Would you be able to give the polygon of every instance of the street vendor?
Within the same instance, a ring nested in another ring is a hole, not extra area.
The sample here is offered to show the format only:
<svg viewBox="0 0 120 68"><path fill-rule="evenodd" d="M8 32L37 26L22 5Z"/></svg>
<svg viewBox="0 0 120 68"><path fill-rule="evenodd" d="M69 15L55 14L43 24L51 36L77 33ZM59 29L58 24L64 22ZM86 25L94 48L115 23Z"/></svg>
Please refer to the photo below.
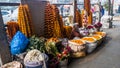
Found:
<svg viewBox="0 0 120 68"><path fill-rule="evenodd" d="M73 26L72 32L71 35L70 39L71 37L71 39L76 38L81 38L82 37L79 32L79 27L78 23L75 23Z"/></svg>

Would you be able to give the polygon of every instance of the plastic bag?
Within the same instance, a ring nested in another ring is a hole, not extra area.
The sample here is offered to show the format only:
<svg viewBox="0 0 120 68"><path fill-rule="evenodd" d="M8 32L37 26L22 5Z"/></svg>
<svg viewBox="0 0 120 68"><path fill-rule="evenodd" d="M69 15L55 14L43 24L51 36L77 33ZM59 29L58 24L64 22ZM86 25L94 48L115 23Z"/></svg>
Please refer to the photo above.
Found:
<svg viewBox="0 0 120 68"><path fill-rule="evenodd" d="M22 32L18 31L13 38L10 44L11 49L11 53L14 55L19 54L24 52L26 48L28 43L29 43L29 40L27 38Z"/></svg>

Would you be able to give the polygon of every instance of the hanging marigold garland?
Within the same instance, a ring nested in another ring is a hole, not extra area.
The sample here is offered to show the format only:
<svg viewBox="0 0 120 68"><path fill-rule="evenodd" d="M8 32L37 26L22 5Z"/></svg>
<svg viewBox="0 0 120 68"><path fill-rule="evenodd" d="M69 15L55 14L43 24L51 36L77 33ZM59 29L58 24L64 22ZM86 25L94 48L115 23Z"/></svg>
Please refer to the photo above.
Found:
<svg viewBox="0 0 120 68"><path fill-rule="evenodd" d="M18 22L20 30L20 31L28 37L32 37L30 36L34 35L33 24L32 26L32 21L30 13L28 6L28 5L25 4L25 5L20 4L18 11Z"/></svg>
<svg viewBox="0 0 120 68"><path fill-rule="evenodd" d="M87 11L88 17L90 13L89 14L91 6L90 4L90 0L84 0L84 9Z"/></svg>
<svg viewBox="0 0 120 68"><path fill-rule="evenodd" d="M74 15L76 15L75 19L76 17L75 22L79 24L79 27L82 27L82 23L80 11L79 13L78 9L76 9L76 14Z"/></svg>
<svg viewBox="0 0 120 68"><path fill-rule="evenodd" d="M62 26L63 28L62 20L60 18L59 11L57 7L58 6L53 5L50 5L49 2L46 6L45 11L45 18L44 29L45 37L48 38L55 37L59 38L64 37L62 35L62 31L60 30L63 30Z"/></svg>
<svg viewBox="0 0 120 68"><path fill-rule="evenodd" d="M91 25L92 23L92 13L90 9L91 9L91 7L90 0L84 0L84 9L86 10L88 18L88 25Z"/></svg>
<svg viewBox="0 0 120 68"><path fill-rule="evenodd" d="M9 22L7 22L7 28L6 31L9 39L10 41L19 29L19 26L17 22L11 21Z"/></svg>
<svg viewBox="0 0 120 68"><path fill-rule="evenodd" d="M44 34L46 38L49 38L53 37L54 27L54 21L52 11L52 5L51 7L50 3L47 3L46 7L45 8L45 17L44 30Z"/></svg>

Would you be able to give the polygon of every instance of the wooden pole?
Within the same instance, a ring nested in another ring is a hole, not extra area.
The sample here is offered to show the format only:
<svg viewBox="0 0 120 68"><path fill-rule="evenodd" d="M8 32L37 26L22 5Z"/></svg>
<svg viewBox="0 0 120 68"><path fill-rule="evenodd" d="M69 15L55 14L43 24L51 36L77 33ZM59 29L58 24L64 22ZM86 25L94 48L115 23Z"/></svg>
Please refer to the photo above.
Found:
<svg viewBox="0 0 120 68"><path fill-rule="evenodd" d="M77 1L75 0L73 2L73 12L74 10L73 17L73 23L75 23L76 15L77 3Z"/></svg>

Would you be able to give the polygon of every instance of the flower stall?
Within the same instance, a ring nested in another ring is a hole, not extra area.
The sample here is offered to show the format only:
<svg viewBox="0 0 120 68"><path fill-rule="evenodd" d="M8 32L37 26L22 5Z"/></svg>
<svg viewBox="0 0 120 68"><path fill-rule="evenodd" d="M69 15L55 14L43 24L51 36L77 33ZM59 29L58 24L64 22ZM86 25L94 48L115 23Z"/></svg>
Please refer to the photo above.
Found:
<svg viewBox="0 0 120 68"><path fill-rule="evenodd" d="M9 65L14 67L11 68L15 68L16 65L13 64L19 64L16 66L20 66L17 68L24 68L22 67L29 68L67 68L68 65L71 58L79 58L87 56L88 54L93 52L96 48L96 47L100 46L100 45L105 38L107 34L106 33L101 31L102 24L100 22L93 24L92 23L92 14L90 10L90 4L89 0L85 1L85 9L81 14L78 10L78 8L75 8L75 22L72 23L72 26L68 26L64 25L63 19L61 15L60 14L58 7L54 4L49 3L51 2L41 1L36 1L35 3L32 1L24 1L19 5L18 10L18 20L17 22L11 21L7 23L7 29L6 27L7 36L10 47L10 51L13 57L13 62L3 65L2 68L10 68L6 66ZM33 6L35 6L39 5L39 2L42 9L43 7L45 11L41 10L42 13L36 11L39 7L32 8L34 7L30 5L31 3L33 4L37 3L38 4ZM38 17L35 16L40 16L40 21ZM42 4L43 2L44 4L44 5Z"/></svg>

